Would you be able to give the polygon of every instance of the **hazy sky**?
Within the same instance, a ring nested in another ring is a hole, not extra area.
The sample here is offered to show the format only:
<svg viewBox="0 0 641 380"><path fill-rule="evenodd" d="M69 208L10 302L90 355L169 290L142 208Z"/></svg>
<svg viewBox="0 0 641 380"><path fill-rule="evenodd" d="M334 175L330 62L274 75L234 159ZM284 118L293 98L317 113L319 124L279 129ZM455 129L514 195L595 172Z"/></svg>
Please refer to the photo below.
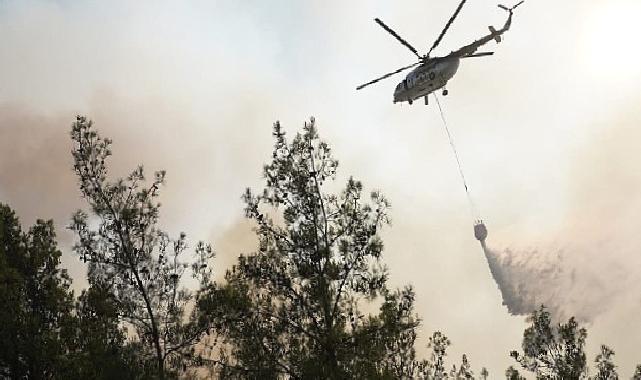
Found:
<svg viewBox="0 0 641 380"><path fill-rule="evenodd" d="M472 230L472 218L435 104L392 105L392 92L401 75L358 92L354 87L384 73L413 62L413 55L372 21L378 16L423 52L432 44L458 1L162 1L0 1L0 200L14 206L27 224L38 217L56 220L65 254L64 262L80 283L85 272L68 250L73 238L63 229L75 208L82 206L71 170L69 127L77 113L92 117L102 134L114 138L113 174L122 175L141 161L148 170L168 169L168 185L164 192L162 220L171 232L185 230L192 239L210 239L219 251L219 274L241 250L251 250L249 227L242 219L241 191L261 185L261 166L270 158L272 122L279 119L287 131L296 132L312 114L341 164L341 180L352 174L370 188L379 189L391 199L393 224L384 234L392 284L414 284L425 335L440 328L452 339L452 361L466 351L477 371L485 364L497 378L511 362L507 351L519 348L525 319L509 315ZM533 256L533 265L563 250L567 274L578 277L567 300L568 310L593 296L611 299L609 310L595 314L589 330L590 361L599 343L611 344L625 376L641 361L640 276L641 161L637 153L641 137L641 49L637 48L641 30L641 3L637 0L529 0L515 13L513 25L502 44L489 46L496 56L465 60L448 86L450 95L442 101L474 198L490 230L489 245ZM491 0L469 1L436 53L445 54L486 33L488 25L502 26L506 15Z"/></svg>

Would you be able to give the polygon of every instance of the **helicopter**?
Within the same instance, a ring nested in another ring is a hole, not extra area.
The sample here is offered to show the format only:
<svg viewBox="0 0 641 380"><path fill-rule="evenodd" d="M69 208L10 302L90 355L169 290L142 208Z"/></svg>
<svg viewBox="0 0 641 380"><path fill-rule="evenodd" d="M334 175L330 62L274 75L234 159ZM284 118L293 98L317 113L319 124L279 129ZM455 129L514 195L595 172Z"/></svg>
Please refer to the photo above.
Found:
<svg viewBox="0 0 641 380"><path fill-rule="evenodd" d="M406 70L416 67L395 88L393 102L407 102L411 105L415 100L424 97L426 106L428 103L428 95L442 88L443 97L449 94L445 87L450 79L456 74L460 63L460 59L465 58L491 56L495 52L476 52L479 48L493 40L498 44L502 41L502 35L510 29L514 10L524 2L524 0L511 7L499 4L498 7L508 12L508 17L503 27L499 29L489 25L489 34L469 44L442 57L430 57L431 53L440 43L448 30L460 12L467 0L462 0L442 31L430 49L425 55L421 56L416 49L377 17L374 21L394 37L420 59L416 63L403 67L357 87L356 89L359 90Z"/></svg>

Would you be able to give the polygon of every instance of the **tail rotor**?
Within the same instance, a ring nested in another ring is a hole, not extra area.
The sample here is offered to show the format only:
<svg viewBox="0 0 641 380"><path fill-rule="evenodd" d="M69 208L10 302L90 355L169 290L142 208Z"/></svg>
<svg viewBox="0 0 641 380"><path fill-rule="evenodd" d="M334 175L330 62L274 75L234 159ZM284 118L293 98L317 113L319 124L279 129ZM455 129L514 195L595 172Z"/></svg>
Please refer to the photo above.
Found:
<svg viewBox="0 0 641 380"><path fill-rule="evenodd" d="M525 0L523 0L511 7L508 7L502 4L499 4L498 7L510 13L511 13L517 8L525 2Z"/></svg>

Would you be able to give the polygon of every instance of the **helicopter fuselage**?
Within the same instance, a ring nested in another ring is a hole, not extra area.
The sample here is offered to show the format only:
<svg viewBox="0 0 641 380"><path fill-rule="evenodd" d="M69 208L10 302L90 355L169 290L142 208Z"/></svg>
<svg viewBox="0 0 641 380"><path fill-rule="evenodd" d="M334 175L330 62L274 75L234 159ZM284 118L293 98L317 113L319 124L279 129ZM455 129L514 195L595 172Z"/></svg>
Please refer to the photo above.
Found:
<svg viewBox="0 0 641 380"><path fill-rule="evenodd" d="M411 104L415 100L425 96L439 89L443 88L456 73L458 69L460 61L460 57L455 57L432 58L423 63L415 69L410 72L403 81L398 84L394 93L394 103L407 101Z"/></svg>

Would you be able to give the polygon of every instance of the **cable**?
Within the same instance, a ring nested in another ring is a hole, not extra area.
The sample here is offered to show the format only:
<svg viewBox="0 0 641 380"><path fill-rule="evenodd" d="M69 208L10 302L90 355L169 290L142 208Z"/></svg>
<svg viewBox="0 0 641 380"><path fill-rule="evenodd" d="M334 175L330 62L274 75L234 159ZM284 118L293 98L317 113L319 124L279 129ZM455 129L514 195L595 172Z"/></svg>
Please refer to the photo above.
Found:
<svg viewBox="0 0 641 380"><path fill-rule="evenodd" d="M462 167L460 159L451 133L450 132L447 121L446 121L442 107L439 100L439 97L434 93L435 98L438 106L441 118L443 122L444 128L447 134L449 142L456 160L457 165L462 182L464 186L467 197L470 205L470 209L472 213L472 217L476 220L474 221L480 220L480 214L471 196L464 173Z"/></svg>

